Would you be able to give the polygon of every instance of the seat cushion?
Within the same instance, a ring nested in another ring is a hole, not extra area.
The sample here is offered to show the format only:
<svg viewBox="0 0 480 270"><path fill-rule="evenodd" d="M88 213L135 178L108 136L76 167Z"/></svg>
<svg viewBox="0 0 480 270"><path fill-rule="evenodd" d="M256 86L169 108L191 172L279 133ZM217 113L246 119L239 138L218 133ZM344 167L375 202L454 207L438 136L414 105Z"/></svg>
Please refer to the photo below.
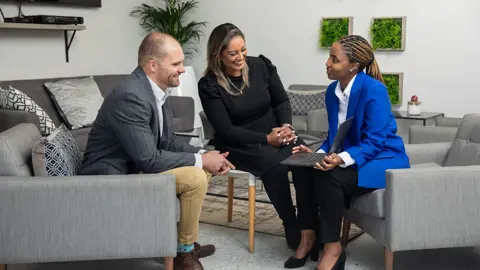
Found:
<svg viewBox="0 0 480 270"><path fill-rule="evenodd" d="M361 212L377 218L384 218L384 195L385 189L379 189L370 193L357 197L352 200L351 207Z"/></svg>
<svg viewBox="0 0 480 270"><path fill-rule="evenodd" d="M385 218L384 207L384 197L385 189L379 189L370 193L354 198L352 201L351 207L363 213L374 217L381 218ZM435 163L423 163L410 166L413 168L421 168L442 167Z"/></svg>

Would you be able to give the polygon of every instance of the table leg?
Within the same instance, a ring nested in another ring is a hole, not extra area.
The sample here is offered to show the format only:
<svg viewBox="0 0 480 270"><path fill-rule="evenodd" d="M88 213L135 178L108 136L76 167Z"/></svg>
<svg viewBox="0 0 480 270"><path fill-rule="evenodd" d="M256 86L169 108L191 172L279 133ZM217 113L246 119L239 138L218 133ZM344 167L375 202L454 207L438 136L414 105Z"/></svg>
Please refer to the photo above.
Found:
<svg viewBox="0 0 480 270"><path fill-rule="evenodd" d="M233 200L234 182L234 177L228 177L228 199L227 208L228 206L227 213L227 220L228 222L232 222L233 217Z"/></svg>
<svg viewBox="0 0 480 270"><path fill-rule="evenodd" d="M256 181L255 176L251 175L249 177L249 249L250 253L254 253L254 244L255 224L255 219L256 187Z"/></svg>

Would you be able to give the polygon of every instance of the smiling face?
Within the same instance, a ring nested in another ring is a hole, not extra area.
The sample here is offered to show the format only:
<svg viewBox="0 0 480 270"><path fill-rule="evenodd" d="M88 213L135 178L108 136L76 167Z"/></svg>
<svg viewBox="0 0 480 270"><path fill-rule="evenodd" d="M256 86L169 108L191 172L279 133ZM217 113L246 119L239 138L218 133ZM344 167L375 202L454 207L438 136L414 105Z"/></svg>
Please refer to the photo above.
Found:
<svg viewBox="0 0 480 270"><path fill-rule="evenodd" d="M350 62L350 61L344 50L342 45L337 40L332 46L330 50L330 56L326 63L326 71L329 79L334 80L342 80L350 77L358 72L359 64Z"/></svg>
<svg viewBox="0 0 480 270"><path fill-rule="evenodd" d="M240 36L236 36L231 39L226 47L221 54L220 60L226 73L232 76L240 76L241 72L245 65L246 56L248 52L246 47L245 40Z"/></svg>
<svg viewBox="0 0 480 270"><path fill-rule="evenodd" d="M184 56L183 51L180 45L176 42L172 42L165 45L165 54L163 57L150 60L149 67L152 73L152 77L154 77L155 83L163 90L172 87L178 87L180 84L180 75L185 72L184 64Z"/></svg>

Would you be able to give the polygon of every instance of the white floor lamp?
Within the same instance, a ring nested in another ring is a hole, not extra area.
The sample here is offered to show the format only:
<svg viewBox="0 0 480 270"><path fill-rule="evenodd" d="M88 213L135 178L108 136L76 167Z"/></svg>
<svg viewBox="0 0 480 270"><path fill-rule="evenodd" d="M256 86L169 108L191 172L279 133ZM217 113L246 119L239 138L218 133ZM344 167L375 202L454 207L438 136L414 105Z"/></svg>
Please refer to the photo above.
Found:
<svg viewBox="0 0 480 270"><path fill-rule="evenodd" d="M179 96L188 96L194 98L194 104L195 108L194 109L195 113L194 124L194 128L198 128L202 126L201 120L199 114L203 109L198 93L198 86L197 81L194 70L192 66L185 66L186 72L180 76L180 86L172 91L172 95Z"/></svg>

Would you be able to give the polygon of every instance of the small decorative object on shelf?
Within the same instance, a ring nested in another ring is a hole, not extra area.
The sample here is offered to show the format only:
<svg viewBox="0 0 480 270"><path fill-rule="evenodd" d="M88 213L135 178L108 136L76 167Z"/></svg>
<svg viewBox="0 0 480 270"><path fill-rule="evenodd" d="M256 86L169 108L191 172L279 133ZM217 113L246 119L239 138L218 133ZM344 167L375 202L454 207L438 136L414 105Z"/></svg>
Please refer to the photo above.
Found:
<svg viewBox="0 0 480 270"><path fill-rule="evenodd" d="M415 95L413 95L408 103L408 107L407 111L409 115L420 115L421 113L421 101L419 101L417 96Z"/></svg>

